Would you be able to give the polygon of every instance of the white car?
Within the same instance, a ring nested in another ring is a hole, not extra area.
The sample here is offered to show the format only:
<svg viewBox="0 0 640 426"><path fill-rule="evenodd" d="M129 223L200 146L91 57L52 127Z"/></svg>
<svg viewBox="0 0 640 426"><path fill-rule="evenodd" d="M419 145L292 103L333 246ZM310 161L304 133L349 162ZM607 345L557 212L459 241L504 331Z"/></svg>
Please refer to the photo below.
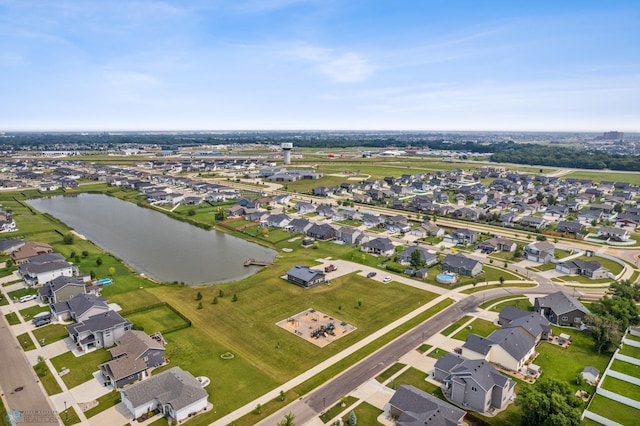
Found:
<svg viewBox="0 0 640 426"><path fill-rule="evenodd" d="M392 277L391 276L387 276L385 277L384 277L382 281L383 283L387 283L391 281L392 279Z"/></svg>
<svg viewBox="0 0 640 426"><path fill-rule="evenodd" d="M33 300L37 299L37 295L26 295L21 297L20 297L19 301L22 303Z"/></svg>

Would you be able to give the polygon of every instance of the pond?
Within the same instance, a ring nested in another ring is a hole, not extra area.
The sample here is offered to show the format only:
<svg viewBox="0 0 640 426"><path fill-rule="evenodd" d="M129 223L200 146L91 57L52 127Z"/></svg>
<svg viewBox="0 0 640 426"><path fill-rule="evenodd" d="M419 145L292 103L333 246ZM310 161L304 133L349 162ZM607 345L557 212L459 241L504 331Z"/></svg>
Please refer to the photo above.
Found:
<svg viewBox="0 0 640 426"><path fill-rule="evenodd" d="M97 245L122 259L138 272L160 282L182 282L193 285L225 282L241 279L254 273L260 268L255 266L244 267L244 261L250 258L271 262L276 255L275 251L218 231L208 231L171 218L159 212L102 194L82 194L75 196L60 196L29 200L29 204L37 210L54 216Z"/></svg>

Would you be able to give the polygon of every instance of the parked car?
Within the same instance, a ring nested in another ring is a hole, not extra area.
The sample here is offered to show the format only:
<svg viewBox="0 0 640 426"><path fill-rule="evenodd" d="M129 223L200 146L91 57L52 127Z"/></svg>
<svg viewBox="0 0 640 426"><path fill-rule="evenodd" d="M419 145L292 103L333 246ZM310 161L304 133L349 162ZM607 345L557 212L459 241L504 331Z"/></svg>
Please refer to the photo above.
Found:
<svg viewBox="0 0 640 426"><path fill-rule="evenodd" d="M338 270L337 269L337 268L334 264L330 264L324 268L325 273L326 273Z"/></svg>
<svg viewBox="0 0 640 426"><path fill-rule="evenodd" d="M384 283L387 283L391 281L392 279L392 277L391 276L388 276L384 277L384 278L382 282Z"/></svg>
<svg viewBox="0 0 640 426"><path fill-rule="evenodd" d="M367 274L367 278L372 278L376 276L378 274L375 272L370 272Z"/></svg>
<svg viewBox="0 0 640 426"><path fill-rule="evenodd" d="M19 301L22 303L33 300L37 299L37 295L26 295L21 297L20 297Z"/></svg>

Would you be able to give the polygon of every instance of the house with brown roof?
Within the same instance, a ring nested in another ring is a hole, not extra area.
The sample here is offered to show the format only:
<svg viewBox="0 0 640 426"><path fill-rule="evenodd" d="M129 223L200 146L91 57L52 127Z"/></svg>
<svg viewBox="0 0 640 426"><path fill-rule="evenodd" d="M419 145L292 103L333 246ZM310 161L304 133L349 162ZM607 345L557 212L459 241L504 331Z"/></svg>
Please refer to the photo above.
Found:
<svg viewBox="0 0 640 426"><path fill-rule="evenodd" d="M27 242L17 250L12 253L11 257L15 265L19 265L28 262L30 258L34 257L41 254L49 253L53 253L53 247L45 243L33 242Z"/></svg>

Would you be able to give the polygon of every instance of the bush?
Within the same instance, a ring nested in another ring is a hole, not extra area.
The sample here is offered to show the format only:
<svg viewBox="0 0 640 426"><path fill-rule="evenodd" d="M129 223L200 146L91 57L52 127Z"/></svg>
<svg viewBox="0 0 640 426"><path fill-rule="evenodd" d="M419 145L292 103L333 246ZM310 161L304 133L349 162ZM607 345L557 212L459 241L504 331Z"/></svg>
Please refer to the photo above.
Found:
<svg viewBox="0 0 640 426"><path fill-rule="evenodd" d="M74 243L74 235L70 233L68 233L64 235L63 240L64 244L70 245Z"/></svg>
<svg viewBox="0 0 640 426"><path fill-rule="evenodd" d="M401 265L398 263L392 262L388 262L386 265L386 269L392 272L399 273L403 273L406 268L405 266Z"/></svg>
<svg viewBox="0 0 640 426"><path fill-rule="evenodd" d="M89 253L89 252L85 250L83 251L82 252L82 257L88 257Z"/></svg>

